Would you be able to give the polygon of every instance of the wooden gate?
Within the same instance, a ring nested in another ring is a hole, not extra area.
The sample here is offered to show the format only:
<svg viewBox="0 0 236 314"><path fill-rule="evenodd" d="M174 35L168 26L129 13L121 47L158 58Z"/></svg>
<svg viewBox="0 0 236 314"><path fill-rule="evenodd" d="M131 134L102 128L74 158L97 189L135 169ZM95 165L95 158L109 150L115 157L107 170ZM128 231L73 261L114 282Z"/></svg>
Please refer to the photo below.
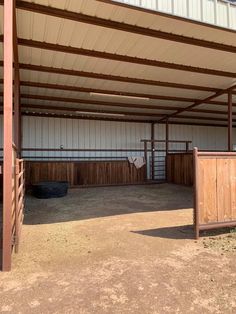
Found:
<svg viewBox="0 0 236 314"><path fill-rule="evenodd" d="M195 174L194 179L195 197L194 214L196 238L199 238L199 231L226 227L232 227L236 226L236 153L230 152L199 152L195 147L194 152L194 168Z"/></svg>

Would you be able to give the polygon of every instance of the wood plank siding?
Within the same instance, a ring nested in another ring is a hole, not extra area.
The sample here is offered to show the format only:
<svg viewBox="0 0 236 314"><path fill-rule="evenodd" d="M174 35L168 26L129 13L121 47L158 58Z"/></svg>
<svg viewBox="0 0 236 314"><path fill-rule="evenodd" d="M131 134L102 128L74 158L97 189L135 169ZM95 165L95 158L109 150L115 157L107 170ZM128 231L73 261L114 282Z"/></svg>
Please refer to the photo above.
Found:
<svg viewBox="0 0 236 314"><path fill-rule="evenodd" d="M231 227L236 226L236 179L236 153L198 152L195 148L194 153L195 185L195 216L196 238L199 236L199 231L203 230L226 227Z"/></svg>
<svg viewBox="0 0 236 314"><path fill-rule="evenodd" d="M192 185L193 183L193 157L192 153L173 153L167 155L167 182L170 183L188 185Z"/></svg>
<svg viewBox="0 0 236 314"><path fill-rule="evenodd" d="M199 163L199 183L198 187L199 199L199 207L200 211L199 220L200 225L208 223L214 223L227 221L236 220L235 191L236 186L235 182L236 174L236 159L224 158L200 158Z"/></svg>
<svg viewBox="0 0 236 314"><path fill-rule="evenodd" d="M39 161L40 162L32 161L26 161L26 184L28 187L37 182L42 181L68 181L71 187L81 185L85 186L96 185L104 185L127 184L145 183L146 167L142 167L141 169L136 169L135 166L126 161L100 161L64 162L66 161L60 162L53 161L49 162Z"/></svg>

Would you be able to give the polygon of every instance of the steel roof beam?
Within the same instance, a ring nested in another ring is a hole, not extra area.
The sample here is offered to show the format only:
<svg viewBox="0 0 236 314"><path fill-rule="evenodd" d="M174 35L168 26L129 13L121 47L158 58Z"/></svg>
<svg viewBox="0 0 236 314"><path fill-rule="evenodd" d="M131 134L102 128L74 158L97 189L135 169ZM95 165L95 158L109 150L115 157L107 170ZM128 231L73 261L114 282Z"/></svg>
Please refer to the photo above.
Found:
<svg viewBox="0 0 236 314"><path fill-rule="evenodd" d="M22 38L18 38L18 43L21 45L33 48L49 50L53 51L85 56L90 57L98 58L115 61L130 63L149 66L165 68L174 70L185 71L193 73L197 73L216 76L221 76L225 77L236 78L236 72L225 71L207 68L195 67L189 65L179 64L161 61L129 56L99 51L80 48L62 45L43 42L32 40L24 39Z"/></svg>
<svg viewBox="0 0 236 314"><path fill-rule="evenodd" d="M171 33L152 29L130 24L126 23L109 20L103 18L97 17L60 9L59 8L51 7L29 2L16 0L16 5L19 10L20 9L50 16L71 20L78 22L117 30L141 35L180 43L190 45L232 53L236 53L236 46L229 45L186 36ZM1 0L0 4L3 4L3 0Z"/></svg>

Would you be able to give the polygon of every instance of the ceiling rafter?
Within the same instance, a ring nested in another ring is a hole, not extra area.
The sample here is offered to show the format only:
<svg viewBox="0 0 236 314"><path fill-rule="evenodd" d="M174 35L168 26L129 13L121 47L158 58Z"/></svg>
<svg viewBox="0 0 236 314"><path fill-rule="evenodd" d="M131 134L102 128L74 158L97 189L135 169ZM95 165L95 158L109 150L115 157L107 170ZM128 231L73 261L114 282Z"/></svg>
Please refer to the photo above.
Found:
<svg viewBox="0 0 236 314"><path fill-rule="evenodd" d="M62 102L80 104L99 105L103 106L124 107L130 108L151 109L162 109L168 107L156 105L148 105L130 103L102 101L98 100L67 97L63 97L47 95L29 94L23 94L22 92L21 97L23 99L30 99ZM160 95L155 95L157 99L167 101L171 100L172 101L185 102L189 102L193 101L199 105L202 104L208 104L227 107L227 103L220 101L216 101L208 100L204 101L197 99L177 97L166 96ZM178 107L178 110L187 111L192 111L193 107L198 105L190 106L182 107ZM0 92L0 96L3 96L3 93ZM213 98L211 95L208 99ZM216 109L213 113L218 112ZM236 106L235 102L232 106ZM170 105L168 108L172 108ZM175 110L174 108L169 110ZM213 96L216 97L218 96Z"/></svg>
<svg viewBox="0 0 236 314"><path fill-rule="evenodd" d="M22 98L32 99L45 100L76 103L82 103L82 102L90 104L98 104L103 105L101 104L108 105L113 104L113 102L105 102L104 101L80 99L68 97L48 96L41 95L27 94L22 94ZM209 100L211 96L206 99L205 98L205 102L200 99L189 98L173 96L156 95L156 99L163 100L171 101L186 102L193 102L198 103L199 101L199 105L203 103L208 104L223 106L227 106L227 103L222 101L215 101ZM114 101L114 103L118 105L122 105L124 103L115 103ZM234 106L236 106L236 103L233 103ZM183 109L186 110L187 107ZM190 107L189 105L189 109L191 109ZM217 97L216 95L214 98Z"/></svg>
<svg viewBox="0 0 236 314"><path fill-rule="evenodd" d="M162 114L152 114L136 112L119 111L109 110L101 111L103 110L93 109L83 109L79 108L75 111L77 112L78 110L78 114L80 114L84 112L85 116L88 113L92 114L93 113L97 114L101 114L101 116L106 113L109 114L114 114L126 116L130 116L143 117L156 118L164 115ZM205 117L197 116L180 115L174 118L179 119L197 120L210 121L227 122L227 118L221 118L209 117L203 116ZM49 106L45 106L45 108L42 107L44 106L32 105L26 105L23 111L25 112L31 110L29 109L36 110L48 110L64 112L68 113L68 110L65 108L55 107ZM234 119L233 122L236 122L236 119Z"/></svg>
<svg viewBox="0 0 236 314"><path fill-rule="evenodd" d="M133 96L142 97L147 97L151 98L154 96L149 94L134 93L130 93L122 91L113 91L115 90L109 91L111 90L96 89L83 87L66 85L37 82L29 81L21 81L21 85L34 87L38 87L54 89L73 91L84 92L95 92L97 91L101 93L110 93L118 95L127 95L132 94ZM159 86L162 87L168 87L177 89L196 90L210 92L216 92L222 90L218 88L202 86L185 84L168 82L160 81L156 81ZM1 78L0 80L0 84L3 84L3 80ZM145 95L146 96L141 96L141 95Z"/></svg>
<svg viewBox="0 0 236 314"><path fill-rule="evenodd" d="M53 118L77 119L86 120L110 121L116 122L120 122L141 123L152 123L156 121L154 120L138 119L117 118L105 117L97 117L81 115L73 115L68 113L66 114L57 114L53 113L27 112L22 112L22 116L31 116ZM188 125L197 126L218 127L222 127L226 128L227 124L205 123L197 122L171 121L170 120L169 124L174 125ZM0 114L3 114L3 111L0 111ZM164 122L160 122L160 124L165 124ZM234 129L236 126L233 125Z"/></svg>
<svg viewBox="0 0 236 314"><path fill-rule="evenodd" d="M80 109L84 109L85 108L77 107L67 107L48 105L42 105L26 104L22 104L22 108L35 108L40 109L59 110L73 111L72 112L80 111ZM227 115L227 112L221 111L198 109L194 109L190 111L194 113L205 113L212 114ZM142 107L138 109L159 110L165 110L172 111L176 110L176 107L168 107L164 106L152 107L151 106L148 108L146 108ZM155 115L155 113L149 112L144 113L147 115ZM125 105L125 108L129 108L131 109L135 107L130 107L126 106L128 104L123 104ZM132 112L133 115L137 114L135 113L137 112ZM103 112L107 112L108 111L104 109ZM162 116L164 115L162 114L158 114ZM232 113L235 115L236 115L236 113ZM91 110L94 111L94 110L95 109ZM136 108L137 110L137 107L134 108Z"/></svg>
<svg viewBox="0 0 236 314"><path fill-rule="evenodd" d="M153 99L159 99L159 95L150 94L142 93L138 93L119 91L99 89L90 88L82 87L67 85L53 84L36 82L28 81L22 81L21 84L22 86L33 87L51 89L69 91L79 92L86 93L95 93L109 95L125 96L132 97L148 98ZM138 105L134 105L134 109L137 106L137 107L142 108L146 108L150 107L148 105L144 105L138 104ZM212 102L209 104L223 105L227 106L227 104L222 102ZM161 106L157 105L155 109L163 109ZM220 92L221 90L216 88L216 92ZM154 108L152 104L149 109L155 108L154 104ZM0 83L1 85L4 81L0 79ZM134 104L130 104L131 107ZM215 113L218 110L214 110ZM166 108L166 106L162 106L165 108ZM232 94L234 94L233 91Z"/></svg>
<svg viewBox="0 0 236 314"><path fill-rule="evenodd" d="M146 117L155 117L155 118L159 117L163 117L164 113L143 112L125 111L115 110L111 110L109 109L103 110L96 108L97 109L92 109L77 107L78 108L72 107L64 107L48 105L23 104L22 105L22 109L23 111L32 109L33 110L52 110L53 112L57 111L61 111L61 112L65 111L66 113L71 112L75 112L73 113L79 112L79 113L83 112L88 113L108 114L114 114L127 116ZM180 115L175 118L180 119L186 119L214 121L227 121L227 117L225 118L218 118L210 116L206 116L202 117L203 116L196 116ZM236 122L236 118L234 121Z"/></svg>
<svg viewBox="0 0 236 314"><path fill-rule="evenodd" d="M17 0L16 3L17 8L20 9L29 11L60 18L72 20L77 22L84 23L117 30L132 33L165 40L177 42L183 44L192 45L205 48L223 51L234 53L236 52L236 46L229 45L186 36L152 29L130 24L106 19L65 10L53 7L22 1ZM1 0L0 4L3 4L3 0Z"/></svg>
<svg viewBox="0 0 236 314"><path fill-rule="evenodd" d="M167 115L158 121L159 122L166 120L170 121L169 120L169 119L175 117L185 111L189 109L191 109L195 108L195 107L210 101L215 98L220 96L235 89L236 88L236 84L235 84L230 87L221 91L218 92L208 97L201 100L199 100L195 101L192 105L185 107L187 108L180 109L175 112L171 114Z"/></svg>
<svg viewBox="0 0 236 314"><path fill-rule="evenodd" d="M156 99L168 100L179 101L194 102L193 104L184 108L180 108L176 109L176 112L166 116L159 120L161 122L165 119L171 117L176 118L180 118L184 119L185 118L181 113L185 111L187 111L198 112L195 110L203 110L201 109L194 109L194 107L203 104L203 103L207 103L227 106L226 102L216 101L212 101L212 99L221 95L225 94L228 89L222 91L218 89L217 92L215 88L215 94L205 98L204 100L195 99L191 98L179 97L175 97L169 98L172 96L153 95L156 97L162 97L160 98L153 98ZM80 53L87 56L91 56L91 52L92 52L93 56L97 58L105 58L113 60L143 64L139 62L141 62L159 62L160 61L152 60L148 60L140 58L132 57L128 56L128 58L133 58L131 62L131 59L129 61L113 59L114 57L115 56L115 58L127 58L127 56L120 55L114 55L109 53L105 53L98 51L94 51L82 49L74 47L63 46L61 45L56 45L47 43L43 43L43 44L51 46L49 48L48 46L43 49L46 49L55 50L55 48L59 48L59 52L60 51L66 52L62 50L65 49L68 51L69 48L70 50L69 54L70 53L79 54L78 49L80 49ZM236 49L236 47L222 44L214 42L208 42L208 44L211 43L219 45L224 45L222 46L217 48L213 46L209 47L203 46L206 48L214 49L235 53L234 48ZM215 71L214 73L218 72L217 76L221 72L221 77L224 72L223 76L234 77L236 77L236 73L233 73L224 71L220 71L211 69L203 69L201 67L200 70ZM172 39L168 38L164 38L162 39L169 40L182 42L180 40L183 36L162 32L160 33L158 38L163 38L160 36L164 36L164 33L167 34L171 35L178 36L179 38L178 40L173 38ZM31 7L30 9L29 6L33 3L29 3L24 1L17 1L17 5L19 4L21 7L22 3L28 8L25 10L34 11ZM186 119L199 119L206 120L210 118L204 117L196 117L186 116ZM39 42L31 41L30 45L36 45L38 49L39 48L39 44L42 44L41 42ZM185 42L183 40L182 43L187 44L199 46L200 42L196 43ZM64 100L60 100L58 97L53 97L53 101L64 101L65 98L59 98ZM172 63L163 62L163 67L173 65ZM214 118L215 121L228 121L223 119L219 118ZM24 41L20 43L24 45L29 45L29 42L25 42L24 43L25 39L21 39ZM75 71L77 72L81 72L85 74L90 74L95 75L92 73L80 71ZM52 9L53 9L54 11L58 9L52 8L51 8L39 5L41 7ZM35 95L25 95L25 98L31 98L31 96L35 96ZM179 66L184 67L187 65L181 65L175 64L174 65L174 66ZM43 97L47 97L46 101L47 99L48 101L48 96L38 96L37 94L37 97L41 97L40 100ZM147 35L143 34L146 36L157 37L152 34ZM98 18L98 19L103 20L109 22L113 22L113 21L102 19ZM129 32L129 30L120 29L120 30ZM143 28L144 30L149 31L151 30L149 29ZM159 66L157 64L157 63L154 65L154 63L153 64L152 66ZM223 50L223 48L225 49L229 49L229 46L231 50ZM199 69L199 68L191 67L190 65L190 68ZM79 13L74 13L77 15L82 15ZM133 26L134 25L125 24L129 26ZM87 17L92 18L94 17L88 16L86 16ZM89 24L93 24L90 20ZM143 65L151 65L146 63ZM211 75L215 75L212 71ZM154 83L157 81L153 81L149 81ZM0 5L3 1L0 0ZM88 22L82 21L83 23L87 23ZM46 70L47 67L42 67ZM161 115L155 114L156 116L160 116ZM30 66L28 65L24 65L23 63L23 66ZM110 29L110 26L104 26L105 27L109 27ZM52 15L48 13L44 13L50 15ZM94 25L98 25L97 23L95 24L94 22ZM197 39L193 38L191 39L195 40ZM63 12L64 11L59 9L59 10ZM84 15L82 14L84 18L85 16L86 15ZM124 24L125 23L118 23L120 24ZM98 24L100 25L98 26L103 26L103 25ZM210 74L209 72L205 74ZM96 73L95 73L96 76L98 74ZM69 11L65 11L66 13ZM134 58L137 60L133 60ZM179 68L176 70L180 70ZM122 79L126 79L128 78L124 78ZM150 80L146 80L144 81L148 81ZM70 102L74 102L74 99L73 101ZM206 42L205 39L204 42ZM221 113L224 114L224 112ZM35 5L34 3L33 6ZM70 12L73 13L75 12ZM73 50L74 52L71 51ZM98 55L93 55L96 54ZM105 74L100 74L103 75ZM38 98L33 98L36 99Z"/></svg>
<svg viewBox="0 0 236 314"><path fill-rule="evenodd" d="M49 50L53 51L85 56L104 59L142 65L158 67L170 69L175 70L184 71L209 75L228 77L232 78L236 78L236 72L225 71L207 68L195 67L189 65L179 64L161 61L123 55L99 51L80 48L62 45L31 40L28 39L18 38L19 45L21 45L33 48Z"/></svg>
<svg viewBox="0 0 236 314"><path fill-rule="evenodd" d="M126 77L114 75L105 74L101 73L90 72L60 68L43 66L39 65L33 65L31 64L19 63L20 69L25 70L41 72L47 73L67 75L71 76L91 78L95 79L113 81L124 82L128 83L146 85L157 86L189 89L215 92L221 91L221 89L188 84L183 84L159 81L146 79L130 77ZM3 67L3 62L0 60L0 66Z"/></svg>
<svg viewBox="0 0 236 314"><path fill-rule="evenodd" d="M63 114L45 114L33 112L28 112L30 113L23 113L23 116L31 116L52 118L73 119L90 120L107 121L120 122L141 123L151 123L156 121L154 120L141 120L118 118L92 117L88 117L81 115L73 115L67 114L69 115ZM226 127L226 124L207 123L195 122L191 122L191 125L197 126L218 127ZM187 122L173 121L172 123L170 120L169 124L176 125L189 125L189 123ZM160 122L160 124L165 124L162 122ZM236 126L232 126L235 127L236 127Z"/></svg>
<svg viewBox="0 0 236 314"><path fill-rule="evenodd" d="M91 72L82 71L51 67L21 63L20 64L20 68L24 70L36 71L48 73L62 74L65 75L76 76L90 78L112 81L127 82L127 83L147 85L156 86L167 87L181 89L196 90L214 92L220 91L220 89L204 86L188 84L184 84L171 82L166 82L155 80L143 79L131 77L126 77L106 74ZM3 62L0 60L0 66L3 67Z"/></svg>

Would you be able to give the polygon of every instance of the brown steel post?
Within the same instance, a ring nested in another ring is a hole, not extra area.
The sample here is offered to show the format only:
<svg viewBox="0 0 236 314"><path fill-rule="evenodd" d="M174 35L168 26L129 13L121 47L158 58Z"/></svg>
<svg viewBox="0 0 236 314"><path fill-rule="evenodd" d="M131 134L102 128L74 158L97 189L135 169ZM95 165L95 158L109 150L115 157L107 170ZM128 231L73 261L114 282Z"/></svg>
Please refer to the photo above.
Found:
<svg viewBox="0 0 236 314"><path fill-rule="evenodd" d="M199 237L199 197L198 192L199 182L199 178L198 159L198 149L195 147L193 150L194 169L194 222L195 234L195 238L198 239Z"/></svg>
<svg viewBox="0 0 236 314"><path fill-rule="evenodd" d="M151 123L151 151L152 161L151 176L153 181L155 178L155 161L154 163L155 155L155 142L154 144L155 136L155 124L153 123Z"/></svg>
<svg viewBox="0 0 236 314"><path fill-rule="evenodd" d="M4 123L3 127L4 131L3 140L3 160L4 164L3 171L3 250L2 265L3 271L10 271L11 267L12 239L11 233L12 201L12 183L13 161L13 154L12 141L13 137L12 126L12 116L13 94L13 88L12 84L13 80L13 0L5 0L4 3L4 105L3 109Z"/></svg>
<svg viewBox="0 0 236 314"><path fill-rule="evenodd" d="M16 161L15 170L15 253L18 253L18 245L19 227L19 214L20 210L19 205L19 191L20 183L19 179L20 167L19 159L17 157Z"/></svg>
<svg viewBox="0 0 236 314"><path fill-rule="evenodd" d="M19 68L18 47L17 30L16 17L16 13L15 0L13 2L13 45L14 67L14 141L17 148L17 156L20 157L21 153L21 117L20 98L20 77Z"/></svg>
<svg viewBox="0 0 236 314"><path fill-rule="evenodd" d="M232 91L231 89L228 93L228 150L229 152L233 150L233 140L232 136L233 132L232 117Z"/></svg>
<svg viewBox="0 0 236 314"><path fill-rule="evenodd" d="M144 156L146 164L146 180L147 182L147 177L148 163L147 148L147 141L144 141Z"/></svg>
<svg viewBox="0 0 236 314"><path fill-rule="evenodd" d="M186 152L190 151L189 150L189 142L186 142Z"/></svg>
<svg viewBox="0 0 236 314"><path fill-rule="evenodd" d="M165 142L166 146L166 155L165 170L165 175L167 181L168 178L168 173L167 173L168 171L167 158L169 150L169 122L167 118L166 122L165 127L166 125L166 138Z"/></svg>

